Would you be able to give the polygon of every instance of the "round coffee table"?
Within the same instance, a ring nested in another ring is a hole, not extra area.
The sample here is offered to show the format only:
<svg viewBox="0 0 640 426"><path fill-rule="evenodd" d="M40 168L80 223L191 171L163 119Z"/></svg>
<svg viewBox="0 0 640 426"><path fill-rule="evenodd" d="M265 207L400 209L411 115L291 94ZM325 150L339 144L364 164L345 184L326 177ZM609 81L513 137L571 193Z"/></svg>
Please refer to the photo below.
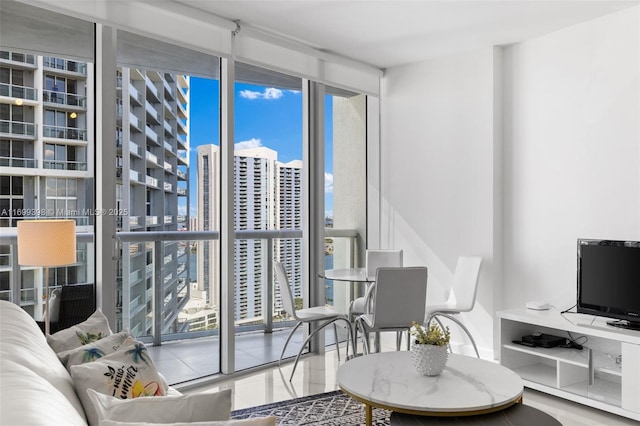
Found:
<svg viewBox="0 0 640 426"><path fill-rule="evenodd" d="M337 380L340 389L353 398L366 404L366 426L372 425L372 406L406 414L429 416L454 416L482 414L504 409L522 400L523 381L516 373L496 363L460 355L450 354L445 368L441 375L432 377L424 376L417 372L413 366L410 352L406 351L377 353L351 359L338 369Z"/></svg>

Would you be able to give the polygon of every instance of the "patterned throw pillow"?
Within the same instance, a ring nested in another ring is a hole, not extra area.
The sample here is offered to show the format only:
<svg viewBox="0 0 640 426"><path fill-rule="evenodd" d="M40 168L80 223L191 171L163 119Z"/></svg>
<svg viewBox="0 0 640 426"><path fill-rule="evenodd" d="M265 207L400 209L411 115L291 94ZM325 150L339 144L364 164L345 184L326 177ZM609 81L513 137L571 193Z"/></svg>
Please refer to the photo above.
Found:
<svg viewBox="0 0 640 426"><path fill-rule="evenodd" d="M47 341L53 350L57 353L70 350L101 339L112 334L108 321L102 312L98 309L86 320L81 323L60 331L52 335L47 335Z"/></svg>
<svg viewBox="0 0 640 426"><path fill-rule="evenodd" d="M99 422L94 408L88 397L87 390L92 389L100 393L122 399L129 399L147 396L163 396L167 393L168 385L158 372L144 344L129 338L129 343L125 342L117 351L102 357L92 362L71 366L70 370L76 391L82 403L90 425L97 426Z"/></svg>
<svg viewBox="0 0 640 426"><path fill-rule="evenodd" d="M91 362L117 351L123 345L129 345L134 343L126 338L133 339L129 331L123 331L103 338L95 342L91 343L66 351L61 352L57 354L62 363L70 370L70 366Z"/></svg>

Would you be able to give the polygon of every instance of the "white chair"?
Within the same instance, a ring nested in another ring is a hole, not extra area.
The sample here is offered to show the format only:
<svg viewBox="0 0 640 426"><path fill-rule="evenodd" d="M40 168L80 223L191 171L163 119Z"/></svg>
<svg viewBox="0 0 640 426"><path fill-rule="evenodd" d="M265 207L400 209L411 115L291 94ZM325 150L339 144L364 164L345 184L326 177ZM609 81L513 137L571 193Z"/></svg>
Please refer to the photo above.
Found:
<svg viewBox="0 0 640 426"><path fill-rule="evenodd" d="M288 344L296 330L304 323L318 323L318 327L306 338L296 357L289 381L291 381L302 352L312 337L329 324L333 324L334 328L336 348L338 357L340 361L339 344L337 329L335 322L341 320L346 323L349 334L349 339L353 346L353 332L351 323L346 316L340 313L334 308L330 306L320 306L303 309L296 309L286 270L281 262L274 262L276 275L284 309L292 317L298 322L289 334L281 353L278 363L279 366ZM348 346L349 342L347 342L347 357L348 355Z"/></svg>
<svg viewBox="0 0 640 426"><path fill-rule="evenodd" d="M368 281L375 281L376 273L377 269L384 266L389 267L399 267L403 266L403 251L400 249L371 249L366 251L366 256L365 260L366 264L365 268ZM354 315L358 315L368 312L365 308L365 300L367 296L357 298L351 302L349 309L350 318ZM368 293L372 287L370 286L367 289Z"/></svg>
<svg viewBox="0 0 640 426"><path fill-rule="evenodd" d="M463 312L467 312L473 309L475 302L480 269L482 261L482 257L473 257L461 256L458 259L453 279L453 283L447 300L444 304L431 306L427 305L425 319L428 325L433 319L442 325L438 317L444 317L452 321L462 328L471 341L478 358L480 357L476 344L470 332L460 320L453 315Z"/></svg>
<svg viewBox="0 0 640 426"><path fill-rule="evenodd" d="M390 331L401 332L405 330L409 330L413 322L421 322L425 317L427 285L427 267L379 267L377 271L375 285L372 291L372 312L363 314L356 318L356 329L363 331L365 353L370 353L368 332L377 332ZM380 352L379 339L376 339L376 350Z"/></svg>

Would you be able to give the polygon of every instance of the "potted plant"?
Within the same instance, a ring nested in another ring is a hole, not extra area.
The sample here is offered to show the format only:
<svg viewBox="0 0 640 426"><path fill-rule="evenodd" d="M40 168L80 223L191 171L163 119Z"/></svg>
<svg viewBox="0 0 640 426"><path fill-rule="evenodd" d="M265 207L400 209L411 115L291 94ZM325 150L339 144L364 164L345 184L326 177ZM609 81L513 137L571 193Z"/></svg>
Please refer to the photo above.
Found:
<svg viewBox="0 0 640 426"><path fill-rule="evenodd" d="M437 376L443 371L448 357L447 346L450 340L450 335L449 328L445 326L444 330L437 324L433 323L426 326L413 322L410 333L413 338L411 348L413 363L418 372L427 376Z"/></svg>

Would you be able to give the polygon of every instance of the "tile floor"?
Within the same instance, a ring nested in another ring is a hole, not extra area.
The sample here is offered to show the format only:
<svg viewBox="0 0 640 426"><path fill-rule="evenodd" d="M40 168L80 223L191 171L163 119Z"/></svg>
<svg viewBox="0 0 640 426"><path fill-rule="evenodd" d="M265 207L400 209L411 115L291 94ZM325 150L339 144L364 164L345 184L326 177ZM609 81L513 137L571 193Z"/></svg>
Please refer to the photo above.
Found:
<svg viewBox="0 0 640 426"><path fill-rule="evenodd" d="M325 355L307 356L300 361L292 381L288 381L294 362L283 362L282 366L247 372L232 379L216 378L209 382L182 384L175 385L178 389L185 393L231 389L233 393L233 410L309 395L337 390L336 375L337 368L344 360L344 346L341 350L342 361L338 361L336 351L329 347ZM217 343L201 341L193 344L190 349L185 344L170 343L158 348L151 348L153 358L161 372L173 382L193 379L202 373L213 372L211 357L201 355L214 350L217 355ZM611 414L539 392L525 389L524 403L544 411L555 417L565 426L608 426L639 425L636 421ZM253 365L258 361L276 361L288 332L275 332L271 335L247 336L237 340L237 353L236 362L239 367ZM382 350L395 350L394 335L387 333L382 340ZM300 338L294 337L286 353L290 356L295 355L301 343ZM266 344L261 347L256 341L260 337L266 337ZM334 333L327 333L327 341Z"/></svg>

